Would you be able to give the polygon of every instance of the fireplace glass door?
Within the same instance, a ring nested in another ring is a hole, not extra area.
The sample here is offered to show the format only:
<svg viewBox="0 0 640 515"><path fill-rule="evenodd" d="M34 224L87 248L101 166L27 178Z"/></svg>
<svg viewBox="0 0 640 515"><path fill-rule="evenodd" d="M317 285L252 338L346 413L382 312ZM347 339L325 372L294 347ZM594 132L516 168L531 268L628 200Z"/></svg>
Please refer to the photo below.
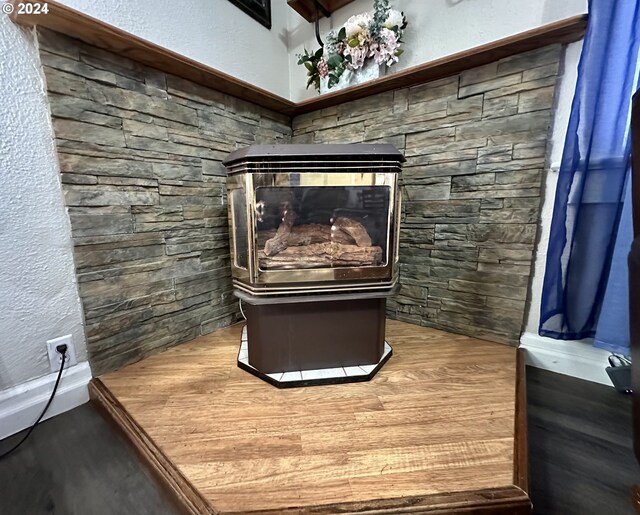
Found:
<svg viewBox="0 0 640 515"><path fill-rule="evenodd" d="M392 191L390 186L319 186L257 187L255 191L255 230L258 267L260 271L301 269L383 267L387 265L389 256Z"/></svg>
<svg viewBox="0 0 640 515"><path fill-rule="evenodd" d="M397 165L377 171L373 167L358 169L352 166L341 169L334 163L328 163L323 169L318 167L302 172L289 168L233 174L228 178L227 187L229 197L231 237L231 264L235 286L255 294L287 294L292 292L343 291L354 287L378 289L386 288L396 283L398 267L397 258L399 214L399 201Z"/></svg>

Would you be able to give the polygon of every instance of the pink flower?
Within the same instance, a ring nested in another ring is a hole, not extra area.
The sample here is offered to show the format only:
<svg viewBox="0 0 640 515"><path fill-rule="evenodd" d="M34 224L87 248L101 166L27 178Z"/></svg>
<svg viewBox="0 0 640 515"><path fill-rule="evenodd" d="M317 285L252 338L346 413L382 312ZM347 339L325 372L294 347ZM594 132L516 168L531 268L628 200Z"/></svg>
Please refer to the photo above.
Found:
<svg viewBox="0 0 640 515"><path fill-rule="evenodd" d="M378 66L386 63L389 67L400 59L395 55L400 46L396 34L391 30L385 28L381 30L381 37L382 41L379 43L375 43L371 45L368 57L373 57Z"/></svg>
<svg viewBox="0 0 640 515"><path fill-rule="evenodd" d="M329 70L327 61L323 58L318 61L317 67L320 77L323 78L327 77L329 73Z"/></svg>

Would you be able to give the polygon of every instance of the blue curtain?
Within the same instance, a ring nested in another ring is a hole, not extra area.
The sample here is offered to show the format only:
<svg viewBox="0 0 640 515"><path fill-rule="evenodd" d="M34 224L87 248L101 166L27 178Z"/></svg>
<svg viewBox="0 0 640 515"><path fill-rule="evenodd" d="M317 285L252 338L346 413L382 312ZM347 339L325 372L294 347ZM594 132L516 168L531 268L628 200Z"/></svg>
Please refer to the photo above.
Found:
<svg viewBox="0 0 640 515"><path fill-rule="evenodd" d="M630 155L629 122L631 99L637 83L639 36L639 0L589 0L589 22L578 70L578 77L558 179L543 288L539 334L558 339L577 339L594 337L608 282L624 198Z"/></svg>
<svg viewBox="0 0 640 515"><path fill-rule="evenodd" d="M629 304L629 291L627 258L633 238L631 188L630 173L627 180L623 207L615 244L608 281L600 315L597 325L594 346L613 352L630 355Z"/></svg>

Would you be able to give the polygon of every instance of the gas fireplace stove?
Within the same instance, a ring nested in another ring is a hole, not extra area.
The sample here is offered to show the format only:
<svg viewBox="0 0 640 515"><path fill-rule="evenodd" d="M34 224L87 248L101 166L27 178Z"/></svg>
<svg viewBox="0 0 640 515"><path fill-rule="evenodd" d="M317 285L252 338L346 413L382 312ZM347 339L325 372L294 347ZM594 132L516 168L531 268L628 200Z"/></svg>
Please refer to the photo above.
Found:
<svg viewBox="0 0 640 515"><path fill-rule="evenodd" d="M404 157L393 145L364 144L293 145L256 145L232 152L224 162L228 170L227 188L228 194L231 259L234 293L240 299L247 321L238 358L240 367L280 387L365 380L370 379L391 355L391 347L384 340L386 298L397 290L400 206L399 175Z"/></svg>

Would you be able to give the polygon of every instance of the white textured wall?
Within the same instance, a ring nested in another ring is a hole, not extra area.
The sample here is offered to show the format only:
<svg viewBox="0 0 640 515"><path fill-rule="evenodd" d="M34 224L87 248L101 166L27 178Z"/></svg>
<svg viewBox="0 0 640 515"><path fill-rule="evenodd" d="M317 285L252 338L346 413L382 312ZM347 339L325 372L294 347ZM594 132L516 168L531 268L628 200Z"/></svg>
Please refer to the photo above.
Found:
<svg viewBox="0 0 640 515"><path fill-rule="evenodd" d="M391 0L391 6L405 12L409 23L403 39L405 51L399 63L390 68L390 72L413 66L484 44L555 21L587 12L587 0ZM305 90L306 74L304 67L297 65L296 55L302 52L304 48L311 49L318 48L314 33L313 25L307 22L292 9L289 15L289 40L291 81L290 90L292 100L299 101L317 94L313 89ZM341 26L350 15L366 11L372 12L373 0L357 0L334 13L329 19L322 19L321 34Z"/></svg>
<svg viewBox="0 0 640 515"><path fill-rule="evenodd" d="M82 324L81 307L75 282L70 227L63 203L47 101L39 59L32 34L23 31L11 23L5 15L0 16L0 301L0 390L46 374L50 372L45 340L68 334L73 334L79 361L86 360L86 348Z"/></svg>
<svg viewBox="0 0 640 515"><path fill-rule="evenodd" d="M287 11L291 10L284 0L272 0L272 29L267 29L227 0L60 0L64 4L157 44L284 97L289 98Z"/></svg>
<svg viewBox="0 0 640 515"><path fill-rule="evenodd" d="M540 308L550 230L556 191L558 173L564 145L577 78L577 68L582 48L582 40L567 46L560 74L560 81L557 87L556 96L556 108L551 138L551 147L549 156L550 170L547 174L540 217L540 230L530 291L530 303L524 332L537 335L540 318Z"/></svg>

